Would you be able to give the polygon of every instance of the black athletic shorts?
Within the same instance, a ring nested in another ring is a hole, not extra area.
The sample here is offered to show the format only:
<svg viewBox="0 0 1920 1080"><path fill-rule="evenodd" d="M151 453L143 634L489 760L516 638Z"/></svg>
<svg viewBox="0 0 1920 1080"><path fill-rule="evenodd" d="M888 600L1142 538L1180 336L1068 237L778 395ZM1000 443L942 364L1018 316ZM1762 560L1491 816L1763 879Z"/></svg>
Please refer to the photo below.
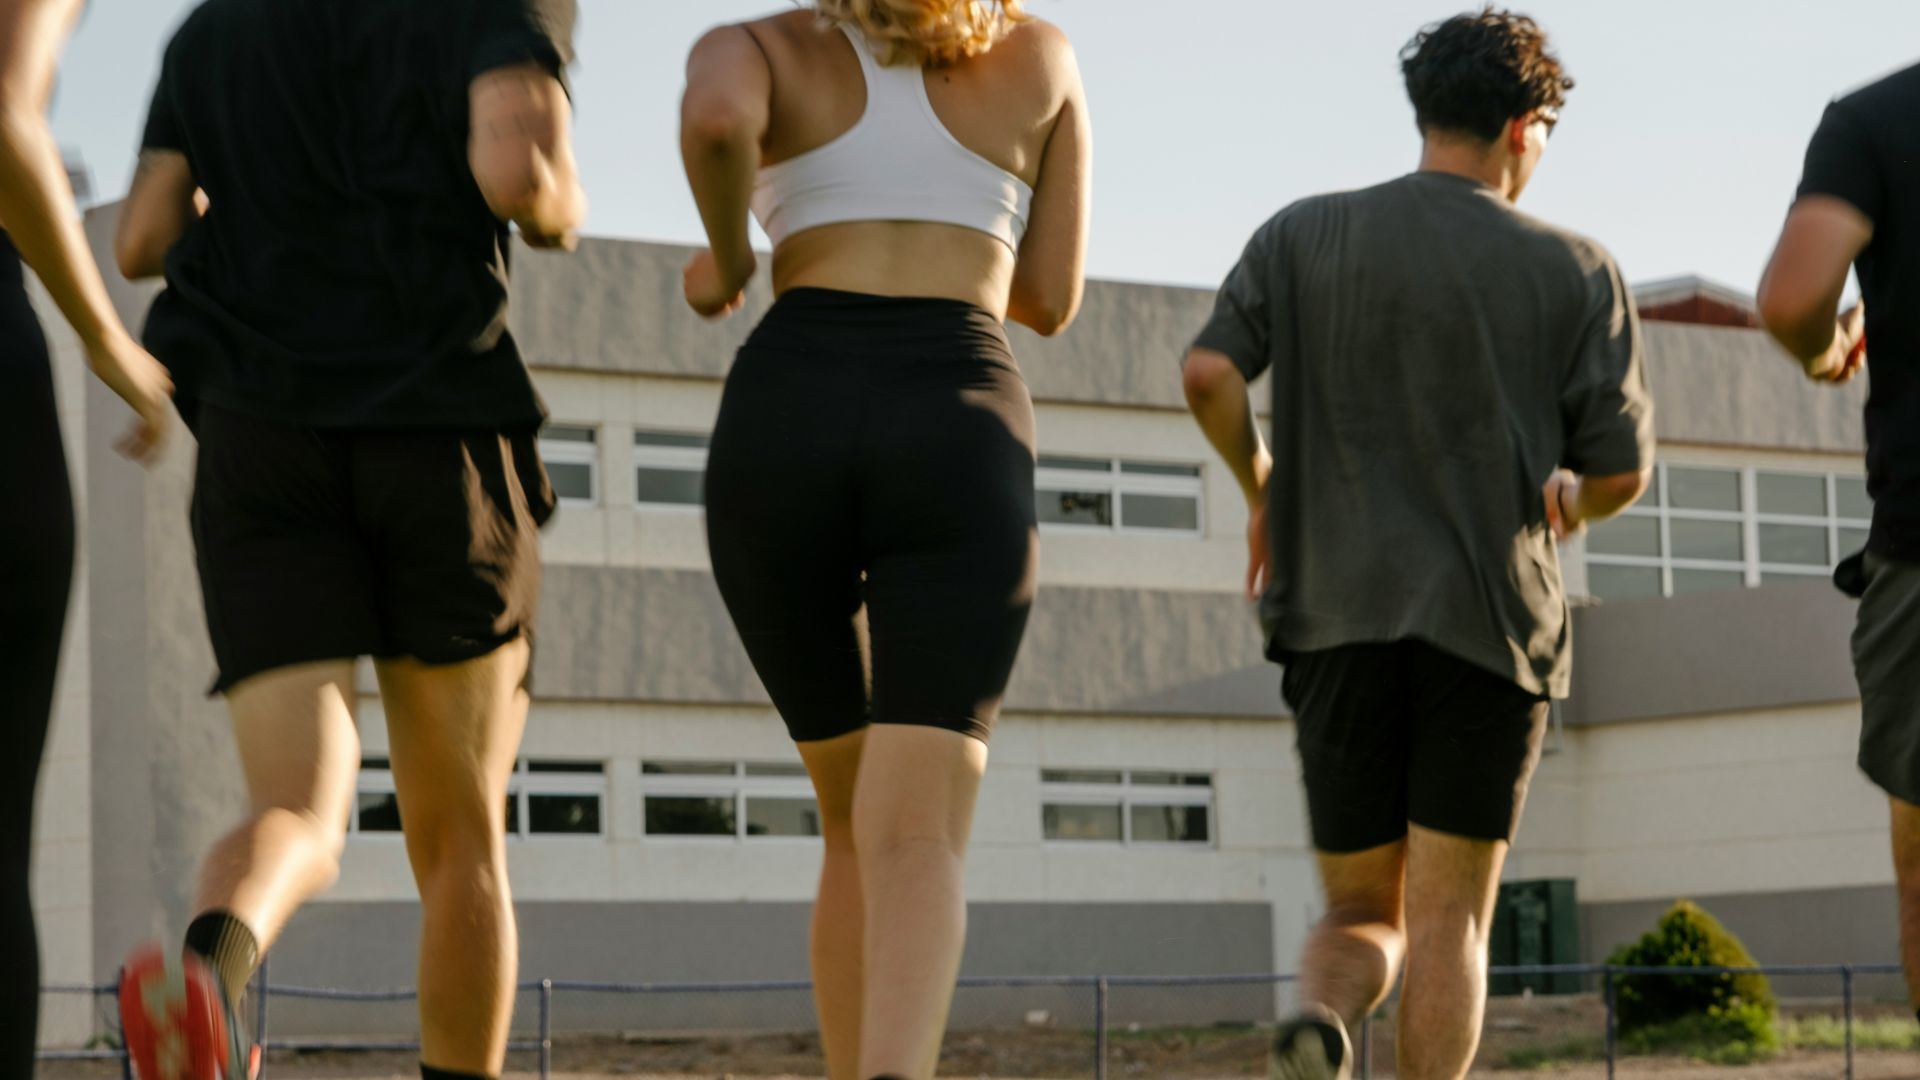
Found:
<svg viewBox="0 0 1920 1080"><path fill-rule="evenodd" d="M540 578L538 530L556 506L532 432L320 430L280 424L201 404L194 429L200 443L190 515L207 621L219 672L212 692L221 694L249 676L300 663L368 655L443 664L478 658L532 631Z"/></svg>
<svg viewBox="0 0 1920 1080"><path fill-rule="evenodd" d="M1548 720L1549 702L1504 678L1421 641L1405 640L1294 654L1286 660L1282 692L1293 709L1314 845L1324 853L1355 853L1403 839L1409 824L1470 839L1513 840Z"/></svg>
<svg viewBox="0 0 1920 1080"><path fill-rule="evenodd" d="M1860 567L1864 586L1852 643L1856 674L1861 691L1863 718L1858 763L1871 780L1888 794L1910 804L1920 805L1920 563L1896 560L1869 551Z"/></svg>
<svg viewBox="0 0 1920 1080"><path fill-rule="evenodd" d="M728 377L706 475L707 528L715 578L752 662L796 741L822 741L876 723L927 725L987 738L1009 678L1033 598L1036 561L1033 416L1030 398L999 322L979 307L955 301L891 298L799 288L783 295L741 350Z"/></svg>

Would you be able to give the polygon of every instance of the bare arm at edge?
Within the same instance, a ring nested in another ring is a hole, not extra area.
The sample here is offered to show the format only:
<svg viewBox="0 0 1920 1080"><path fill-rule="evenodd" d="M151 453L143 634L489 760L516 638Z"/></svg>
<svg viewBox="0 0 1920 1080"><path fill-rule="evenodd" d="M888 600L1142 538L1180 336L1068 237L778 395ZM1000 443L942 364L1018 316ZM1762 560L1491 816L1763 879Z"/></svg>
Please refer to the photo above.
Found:
<svg viewBox="0 0 1920 1080"><path fill-rule="evenodd" d="M0 0L0 222L83 343L92 371L135 409L139 419L118 447L135 460L151 461L161 446L171 419L171 383L164 369L134 341L114 309L84 232L60 152L45 115L59 57L81 6L79 0Z"/></svg>

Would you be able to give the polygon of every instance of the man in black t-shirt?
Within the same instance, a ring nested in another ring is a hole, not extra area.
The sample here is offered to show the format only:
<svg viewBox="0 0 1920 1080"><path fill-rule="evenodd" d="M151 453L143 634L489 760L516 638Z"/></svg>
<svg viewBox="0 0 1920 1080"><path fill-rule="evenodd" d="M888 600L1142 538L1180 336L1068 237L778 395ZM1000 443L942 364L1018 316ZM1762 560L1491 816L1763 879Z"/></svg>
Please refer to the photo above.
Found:
<svg viewBox="0 0 1920 1080"><path fill-rule="evenodd" d="M1917 64L1831 103L1811 141L1798 194L1760 288L1760 309L1768 329L1815 381L1843 383L1866 365L1873 381L1866 413L1868 479L1874 514L1867 550L1844 563L1835 580L1862 600L1852 646L1864 709L1859 765L1890 796L1904 956L1912 1002L1920 1015L1920 121L1920 70ZM1858 272L1863 302L1835 321L1850 266Z"/></svg>
<svg viewBox="0 0 1920 1080"><path fill-rule="evenodd" d="M423 908L420 984L423 1075L497 1077L503 1064L517 956L502 840L507 788L527 710L525 682L539 579L538 532L554 501L534 446L544 412L507 326L509 222L534 246L570 248L585 206L572 160L564 69L571 57L572 0L209 0L192 11L168 47L115 247L128 277L166 275L146 324L145 343L175 374L183 414L200 442L191 515L207 622L254 809L205 859L185 948L185 990L158 947L130 959L120 995L129 1046L144 1076L169 1075L164 1057L187 1053L194 1077L238 1079L252 1067L233 1006L257 960L299 904L334 881L362 758L354 721L356 657L376 658L392 772Z"/></svg>

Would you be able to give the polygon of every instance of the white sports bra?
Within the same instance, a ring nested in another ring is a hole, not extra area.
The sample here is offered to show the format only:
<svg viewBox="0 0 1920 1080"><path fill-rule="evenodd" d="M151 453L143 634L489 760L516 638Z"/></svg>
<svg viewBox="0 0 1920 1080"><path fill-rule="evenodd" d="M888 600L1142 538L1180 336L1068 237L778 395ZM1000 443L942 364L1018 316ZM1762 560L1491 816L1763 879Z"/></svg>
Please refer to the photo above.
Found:
<svg viewBox="0 0 1920 1080"><path fill-rule="evenodd" d="M861 32L842 26L860 61L867 88L866 111L850 130L823 146L759 171L751 208L776 247L793 234L823 225L859 221L906 221L948 224L988 233L1018 252L1031 209L1033 191L1029 185L961 144L941 122L927 94L923 71L919 66L882 67Z"/></svg>

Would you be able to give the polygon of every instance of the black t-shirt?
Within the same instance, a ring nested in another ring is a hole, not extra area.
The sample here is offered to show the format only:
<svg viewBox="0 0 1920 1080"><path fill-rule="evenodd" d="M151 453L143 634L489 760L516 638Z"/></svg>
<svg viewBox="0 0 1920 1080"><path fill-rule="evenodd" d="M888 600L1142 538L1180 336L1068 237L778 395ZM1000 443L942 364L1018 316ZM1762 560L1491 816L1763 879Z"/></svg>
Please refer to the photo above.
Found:
<svg viewBox="0 0 1920 1080"><path fill-rule="evenodd" d="M166 52L142 145L184 152L211 206L167 256L167 290L154 303L145 331L146 344L173 372L190 419L195 400L279 422L318 427L399 428L525 427L540 424L544 412L507 326L509 232L488 207L468 166L469 91L475 77L501 67L533 61L560 75L570 59L575 0L205 0L184 22Z"/></svg>
<svg viewBox="0 0 1920 1080"><path fill-rule="evenodd" d="M1909 561L1920 560L1920 67L1915 65L1830 104L1810 144L1799 195L1830 195L1852 204L1873 222L1873 239L1855 262L1866 306L1866 334L1871 385L1866 414L1869 486L1876 505L1869 548L1884 556Z"/></svg>

